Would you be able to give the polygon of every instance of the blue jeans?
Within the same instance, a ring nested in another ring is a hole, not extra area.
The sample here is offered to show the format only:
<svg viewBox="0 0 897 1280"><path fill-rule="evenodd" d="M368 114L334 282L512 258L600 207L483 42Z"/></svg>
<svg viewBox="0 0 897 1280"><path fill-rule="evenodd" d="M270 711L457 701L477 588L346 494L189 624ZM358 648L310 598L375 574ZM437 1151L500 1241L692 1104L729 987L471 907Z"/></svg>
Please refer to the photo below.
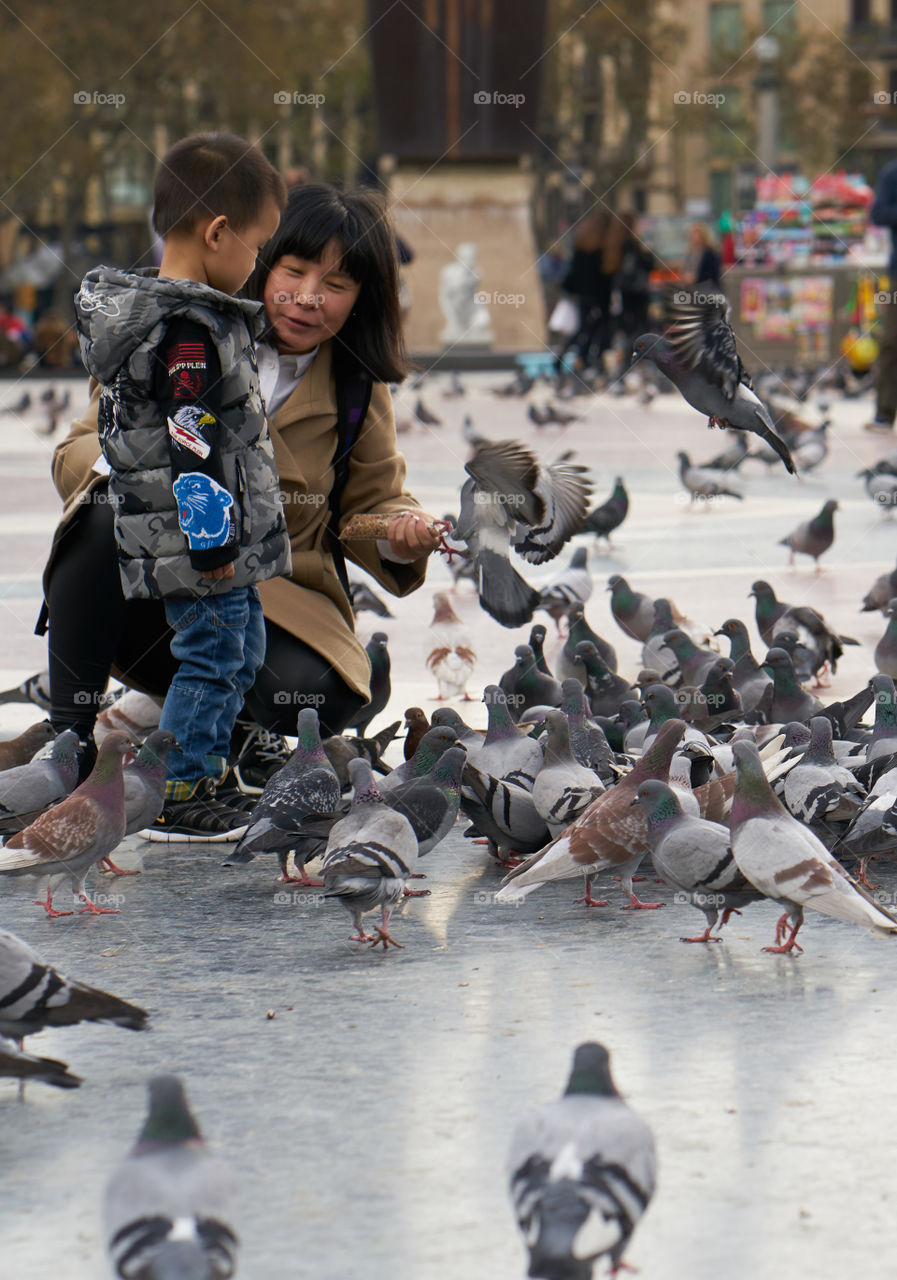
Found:
<svg viewBox="0 0 897 1280"><path fill-rule="evenodd" d="M170 652L180 665L166 696L159 727L173 732L181 748L168 754L167 781L193 781L208 776L223 776L236 718L263 662L266 646L266 628L257 588L252 586L202 598L165 600L166 619L174 632Z"/></svg>

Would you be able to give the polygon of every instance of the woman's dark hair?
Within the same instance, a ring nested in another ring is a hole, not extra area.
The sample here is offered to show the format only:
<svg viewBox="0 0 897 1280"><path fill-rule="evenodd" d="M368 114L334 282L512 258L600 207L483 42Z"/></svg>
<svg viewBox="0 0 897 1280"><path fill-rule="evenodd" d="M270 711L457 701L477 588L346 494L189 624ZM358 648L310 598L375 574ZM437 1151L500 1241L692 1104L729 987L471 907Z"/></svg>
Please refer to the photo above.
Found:
<svg viewBox="0 0 897 1280"><path fill-rule="evenodd" d="M286 203L287 191L284 181L258 148L241 138L226 132L194 134L178 142L163 157L155 178L152 223L157 234L164 237L173 232L189 232L200 219L225 215L234 231L245 228L262 212L268 200L274 201L282 212Z"/></svg>
<svg viewBox="0 0 897 1280"><path fill-rule="evenodd" d="M398 291L398 268L395 236L382 198L367 189L343 190L329 184L310 183L291 188L278 229L260 252L256 266L245 287L245 295L263 302L265 286L269 273L284 256L291 255L318 263L330 241L335 240L342 246L341 267L361 288L353 310L333 342L333 369L336 376L368 375L375 381L396 383L405 379L407 368Z"/></svg>

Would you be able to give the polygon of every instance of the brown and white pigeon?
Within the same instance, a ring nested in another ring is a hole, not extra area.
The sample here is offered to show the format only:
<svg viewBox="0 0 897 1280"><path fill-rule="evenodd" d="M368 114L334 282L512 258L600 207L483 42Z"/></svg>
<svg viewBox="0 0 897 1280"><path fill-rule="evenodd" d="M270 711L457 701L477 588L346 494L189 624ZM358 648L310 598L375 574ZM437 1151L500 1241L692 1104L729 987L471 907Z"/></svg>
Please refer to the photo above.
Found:
<svg viewBox="0 0 897 1280"><path fill-rule="evenodd" d="M235 1274L239 1241L233 1225L236 1207L236 1185L229 1165L208 1153L196 1120L190 1111L180 1079L169 1075L154 1077L149 1083L149 1114L131 1154L115 1168L106 1189L103 1208L104 1235L116 1276L145 1280L225 1280Z"/></svg>
<svg viewBox="0 0 897 1280"><path fill-rule="evenodd" d="M46 880L46 899L38 902L50 917L73 914L53 909L51 883L55 877L68 877L74 892L85 904L81 911L96 914L116 913L112 909L97 907L85 893L85 878L90 867L110 855L124 837L126 825L122 768L123 758L133 745L124 731L115 730L108 735L102 744L92 771L86 780L58 804L38 817L30 826L12 836L0 850L0 875L36 877Z"/></svg>
<svg viewBox="0 0 897 1280"><path fill-rule="evenodd" d="M15 738L0 742L0 772L28 763L38 751L57 735L49 721L45 720L33 725Z"/></svg>
<svg viewBox="0 0 897 1280"><path fill-rule="evenodd" d="M433 596L434 616L427 633L425 663L436 678L439 692L435 700L439 701L462 695L465 701L470 700L466 687L476 665L476 655L470 633L454 610L446 592L438 592Z"/></svg>

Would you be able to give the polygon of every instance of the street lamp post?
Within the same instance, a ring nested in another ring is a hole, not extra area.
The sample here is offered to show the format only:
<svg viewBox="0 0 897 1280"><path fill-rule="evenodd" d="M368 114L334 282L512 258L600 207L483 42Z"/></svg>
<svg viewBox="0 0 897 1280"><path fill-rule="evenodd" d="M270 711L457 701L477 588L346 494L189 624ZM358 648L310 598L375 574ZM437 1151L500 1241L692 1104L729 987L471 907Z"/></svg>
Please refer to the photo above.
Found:
<svg viewBox="0 0 897 1280"><path fill-rule="evenodd" d="M775 37L763 36L755 41L754 48L759 64L758 74L754 81L754 87L757 93L758 115L758 155L761 165L765 171L774 173L776 169L778 141L778 101L780 81L774 66L780 51L779 41Z"/></svg>

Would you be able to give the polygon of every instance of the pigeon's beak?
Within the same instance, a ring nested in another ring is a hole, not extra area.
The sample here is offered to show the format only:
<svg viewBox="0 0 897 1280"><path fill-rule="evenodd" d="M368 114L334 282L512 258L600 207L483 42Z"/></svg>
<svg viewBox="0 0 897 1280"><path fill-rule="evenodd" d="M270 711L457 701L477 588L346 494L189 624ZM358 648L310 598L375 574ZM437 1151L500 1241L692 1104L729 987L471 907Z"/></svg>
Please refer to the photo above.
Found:
<svg viewBox="0 0 897 1280"><path fill-rule="evenodd" d="M712 633L716 636L726 634L724 630L722 629L718 629L720 630L716 630Z"/></svg>
<svg viewBox="0 0 897 1280"><path fill-rule="evenodd" d="M629 802L629 807L633 807L639 804L641 802L637 799L639 798L635 798Z"/></svg>

